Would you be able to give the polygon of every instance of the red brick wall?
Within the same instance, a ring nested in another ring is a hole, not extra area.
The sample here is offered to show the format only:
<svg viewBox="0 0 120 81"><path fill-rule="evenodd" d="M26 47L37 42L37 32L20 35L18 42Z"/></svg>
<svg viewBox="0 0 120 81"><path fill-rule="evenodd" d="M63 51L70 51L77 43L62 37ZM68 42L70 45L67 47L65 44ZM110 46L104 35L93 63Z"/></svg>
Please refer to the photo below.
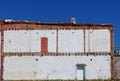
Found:
<svg viewBox="0 0 120 81"><path fill-rule="evenodd" d="M48 38L46 37L42 37L41 40L41 53L48 53Z"/></svg>

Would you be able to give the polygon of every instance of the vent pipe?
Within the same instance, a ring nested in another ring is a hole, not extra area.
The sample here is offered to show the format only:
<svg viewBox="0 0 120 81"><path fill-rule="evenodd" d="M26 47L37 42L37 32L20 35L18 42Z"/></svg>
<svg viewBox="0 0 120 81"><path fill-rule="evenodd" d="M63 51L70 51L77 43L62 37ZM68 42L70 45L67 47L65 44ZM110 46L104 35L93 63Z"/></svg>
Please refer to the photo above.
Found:
<svg viewBox="0 0 120 81"><path fill-rule="evenodd" d="M73 24L76 24L76 19L77 18L73 17L72 16L71 21Z"/></svg>

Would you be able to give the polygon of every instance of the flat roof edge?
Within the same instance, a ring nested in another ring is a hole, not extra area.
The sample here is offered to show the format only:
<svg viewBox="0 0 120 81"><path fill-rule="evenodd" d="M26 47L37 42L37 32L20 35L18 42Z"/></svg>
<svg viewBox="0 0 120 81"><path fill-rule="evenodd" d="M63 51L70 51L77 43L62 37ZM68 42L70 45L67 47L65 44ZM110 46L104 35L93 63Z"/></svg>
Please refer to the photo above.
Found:
<svg viewBox="0 0 120 81"><path fill-rule="evenodd" d="M36 22L22 21L7 21L7 22L4 20L0 20L0 23L3 24L7 25L8 24L29 24L42 25L52 25L65 26L99 26L106 27L110 26L109 27L114 25L111 24L96 24L86 23L88 24L81 23L77 23L75 24L71 22Z"/></svg>

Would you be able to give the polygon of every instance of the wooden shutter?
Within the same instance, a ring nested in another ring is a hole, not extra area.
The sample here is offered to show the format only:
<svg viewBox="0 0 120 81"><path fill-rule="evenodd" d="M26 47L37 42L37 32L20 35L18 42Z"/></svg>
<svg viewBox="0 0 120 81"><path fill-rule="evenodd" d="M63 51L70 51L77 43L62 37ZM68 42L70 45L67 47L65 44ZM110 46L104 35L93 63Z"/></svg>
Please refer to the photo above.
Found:
<svg viewBox="0 0 120 81"><path fill-rule="evenodd" d="M48 38L46 37L41 37L41 53L46 53L44 54L48 53Z"/></svg>

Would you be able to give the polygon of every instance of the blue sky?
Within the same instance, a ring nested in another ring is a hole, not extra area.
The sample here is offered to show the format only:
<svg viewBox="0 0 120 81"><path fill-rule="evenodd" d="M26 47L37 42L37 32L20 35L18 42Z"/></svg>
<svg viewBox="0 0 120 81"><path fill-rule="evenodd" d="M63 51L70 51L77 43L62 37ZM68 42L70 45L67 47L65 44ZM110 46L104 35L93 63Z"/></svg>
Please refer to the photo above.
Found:
<svg viewBox="0 0 120 81"><path fill-rule="evenodd" d="M69 22L71 17L75 17L77 21L77 23L86 23L103 24L113 24L114 28L114 41L115 41L114 45L116 46L120 46L120 0L0 0L0 19L5 19L22 20L34 21L47 22Z"/></svg>

